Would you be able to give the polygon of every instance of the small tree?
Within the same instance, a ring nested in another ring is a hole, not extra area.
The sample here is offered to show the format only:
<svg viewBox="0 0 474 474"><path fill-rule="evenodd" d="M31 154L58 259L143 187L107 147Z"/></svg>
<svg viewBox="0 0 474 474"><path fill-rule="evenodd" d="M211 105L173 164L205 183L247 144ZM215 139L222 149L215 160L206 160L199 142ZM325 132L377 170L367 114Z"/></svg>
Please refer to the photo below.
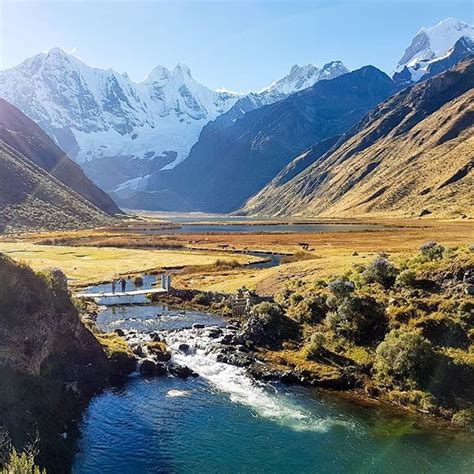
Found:
<svg viewBox="0 0 474 474"><path fill-rule="evenodd" d="M377 347L374 367L376 376L379 381L390 386L398 386L403 389L413 389L420 386L434 355L433 349L431 343L421 335L419 331L394 329L385 338Z"/></svg>
<svg viewBox="0 0 474 474"><path fill-rule="evenodd" d="M411 288L415 286L416 280L416 273L411 270L407 269L399 273L395 281L395 286L405 288Z"/></svg>
<svg viewBox="0 0 474 474"><path fill-rule="evenodd" d="M289 307L286 314L302 323L313 324L319 323L324 319L327 310L326 301L326 297L322 295L313 295L305 298L297 304Z"/></svg>

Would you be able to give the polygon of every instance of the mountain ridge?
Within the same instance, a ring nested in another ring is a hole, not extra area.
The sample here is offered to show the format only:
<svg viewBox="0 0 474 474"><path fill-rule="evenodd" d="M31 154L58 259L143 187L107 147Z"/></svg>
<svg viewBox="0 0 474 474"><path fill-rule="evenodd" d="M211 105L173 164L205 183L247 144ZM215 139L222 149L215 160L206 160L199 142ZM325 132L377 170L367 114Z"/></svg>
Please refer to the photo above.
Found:
<svg viewBox="0 0 474 474"><path fill-rule="evenodd" d="M474 58L470 57L452 69L402 91L376 107L325 154L289 181L282 183L271 183L247 202L243 209L245 214L274 215L340 216L361 216L386 213L401 216L417 216L424 210L439 215L456 215L472 212L474 201L470 192L474 183L473 168L474 143L472 106L474 102Z"/></svg>
<svg viewBox="0 0 474 474"><path fill-rule="evenodd" d="M368 110L395 91L395 84L386 74L371 65L329 80L322 80L309 88L291 95L285 99L249 112L230 126L222 127L218 125L219 119L205 126L198 142L194 145L188 158L173 170L159 172L149 178L149 200L144 199L140 202L129 200L119 200L126 207L136 206L140 207L153 206L153 201L159 199L163 211L168 206L175 206L173 210L181 208L211 212L227 212L235 210L270 180L297 155L315 142L344 132L366 114Z"/></svg>

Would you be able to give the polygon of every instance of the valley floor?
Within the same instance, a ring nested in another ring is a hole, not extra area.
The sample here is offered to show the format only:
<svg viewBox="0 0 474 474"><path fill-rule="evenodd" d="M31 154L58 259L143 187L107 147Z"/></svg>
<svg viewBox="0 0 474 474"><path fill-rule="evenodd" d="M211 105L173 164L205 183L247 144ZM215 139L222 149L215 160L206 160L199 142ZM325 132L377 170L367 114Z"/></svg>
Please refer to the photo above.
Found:
<svg viewBox="0 0 474 474"><path fill-rule="evenodd" d="M173 279L173 286L205 291L234 292L243 286L255 290L262 295L272 295L279 291L289 279L294 278L309 282L343 273L356 264L365 263L380 252L389 253L394 261L416 251L424 242L433 241L452 247L474 243L474 223L469 220L381 220L376 222L365 220L317 220L320 224L384 224L380 230L324 232L234 232L229 224L229 232L173 233L163 221L149 218L126 227L113 227L88 231L61 232L14 237L5 237L0 240L0 250L15 259L28 262L35 269L59 267L66 273L72 286L83 286L90 283L106 281L122 275L179 268ZM249 263L257 262L259 258L242 252L282 253L281 265L268 268L247 267ZM268 226L271 221L262 221Z"/></svg>

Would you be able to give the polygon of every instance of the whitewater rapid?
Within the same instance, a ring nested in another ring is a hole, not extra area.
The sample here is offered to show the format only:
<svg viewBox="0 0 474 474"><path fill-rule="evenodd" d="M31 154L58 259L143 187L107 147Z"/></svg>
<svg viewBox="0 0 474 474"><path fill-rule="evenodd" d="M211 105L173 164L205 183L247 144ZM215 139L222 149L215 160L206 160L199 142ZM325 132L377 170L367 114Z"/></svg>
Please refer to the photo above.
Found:
<svg viewBox="0 0 474 474"><path fill-rule="evenodd" d="M346 422L329 418L317 418L307 410L299 406L297 402L274 386L257 382L250 377L243 368L217 361L217 355L212 350L216 345L216 340L206 335L206 330L187 329L167 334L166 341L172 352L172 363L187 366L208 382L214 389L228 395L231 401L248 407L258 416L268 419L298 431L313 431L322 432L326 431L336 424L347 426ZM185 351L179 350L180 344L186 344L190 348Z"/></svg>

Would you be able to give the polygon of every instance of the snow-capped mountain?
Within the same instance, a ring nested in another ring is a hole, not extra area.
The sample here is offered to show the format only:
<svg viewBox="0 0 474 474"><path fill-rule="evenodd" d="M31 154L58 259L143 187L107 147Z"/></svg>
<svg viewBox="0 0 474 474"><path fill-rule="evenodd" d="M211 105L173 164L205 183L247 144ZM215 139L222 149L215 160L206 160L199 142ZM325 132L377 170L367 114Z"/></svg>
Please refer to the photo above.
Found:
<svg viewBox="0 0 474 474"><path fill-rule="evenodd" d="M397 66L394 76L402 78L404 83L410 83L417 82L423 78L427 73L431 64L445 58L451 54L456 43L462 38L466 38L467 42L474 40L474 27L457 19L449 18L440 22L434 26L421 28L412 41L410 45L405 51Z"/></svg>
<svg viewBox="0 0 474 474"><path fill-rule="evenodd" d="M311 64L302 67L295 65L287 76L259 92L245 95L224 91L213 91L195 81L187 65L179 64L172 70L159 65L140 83L133 82L126 74L90 67L74 56L59 48L54 48L48 52L39 54L8 70L0 71L0 96L12 103L37 123L78 163L95 182L108 191L128 189L138 191L145 186L149 175L161 169L171 169L187 157L191 148L197 141L203 126L226 112L237 102L244 101L238 109L239 117L247 111L278 101L293 93L311 86L321 79L330 79L349 71L340 61L334 61L320 68Z"/></svg>
<svg viewBox="0 0 474 474"><path fill-rule="evenodd" d="M116 164L133 159L142 159L140 176L149 168L156 170L168 164L175 165L186 157L191 147L197 140L204 125L229 109L240 96L234 93L212 91L194 80L187 65L178 64L172 71L158 65L142 83L135 83L125 74L89 67L79 59L57 47L46 53L39 54L10 69L0 72L0 96L16 106L37 123L73 158L84 167L91 176L107 188L114 187L125 180L138 177L132 170L128 173L122 169L118 176L110 177L109 183L104 183L99 176L103 171L100 166L95 166L100 159L119 158Z"/></svg>
<svg viewBox="0 0 474 474"><path fill-rule="evenodd" d="M231 125L249 111L257 109L265 105L269 105L284 99L290 95L308 88L314 85L319 81L324 79L329 80L350 72L341 61L332 61L319 68L312 64L302 66L296 65L292 66L289 74L258 92L252 92L242 97L233 105L231 109L219 118L220 125Z"/></svg>
<svg viewBox="0 0 474 474"><path fill-rule="evenodd" d="M284 98L293 93L310 87L320 80L325 79L332 79L336 77L350 72L341 61L333 61L320 68L312 64L302 66L294 65L291 69L288 75L260 91L258 95L267 103L273 103Z"/></svg>

